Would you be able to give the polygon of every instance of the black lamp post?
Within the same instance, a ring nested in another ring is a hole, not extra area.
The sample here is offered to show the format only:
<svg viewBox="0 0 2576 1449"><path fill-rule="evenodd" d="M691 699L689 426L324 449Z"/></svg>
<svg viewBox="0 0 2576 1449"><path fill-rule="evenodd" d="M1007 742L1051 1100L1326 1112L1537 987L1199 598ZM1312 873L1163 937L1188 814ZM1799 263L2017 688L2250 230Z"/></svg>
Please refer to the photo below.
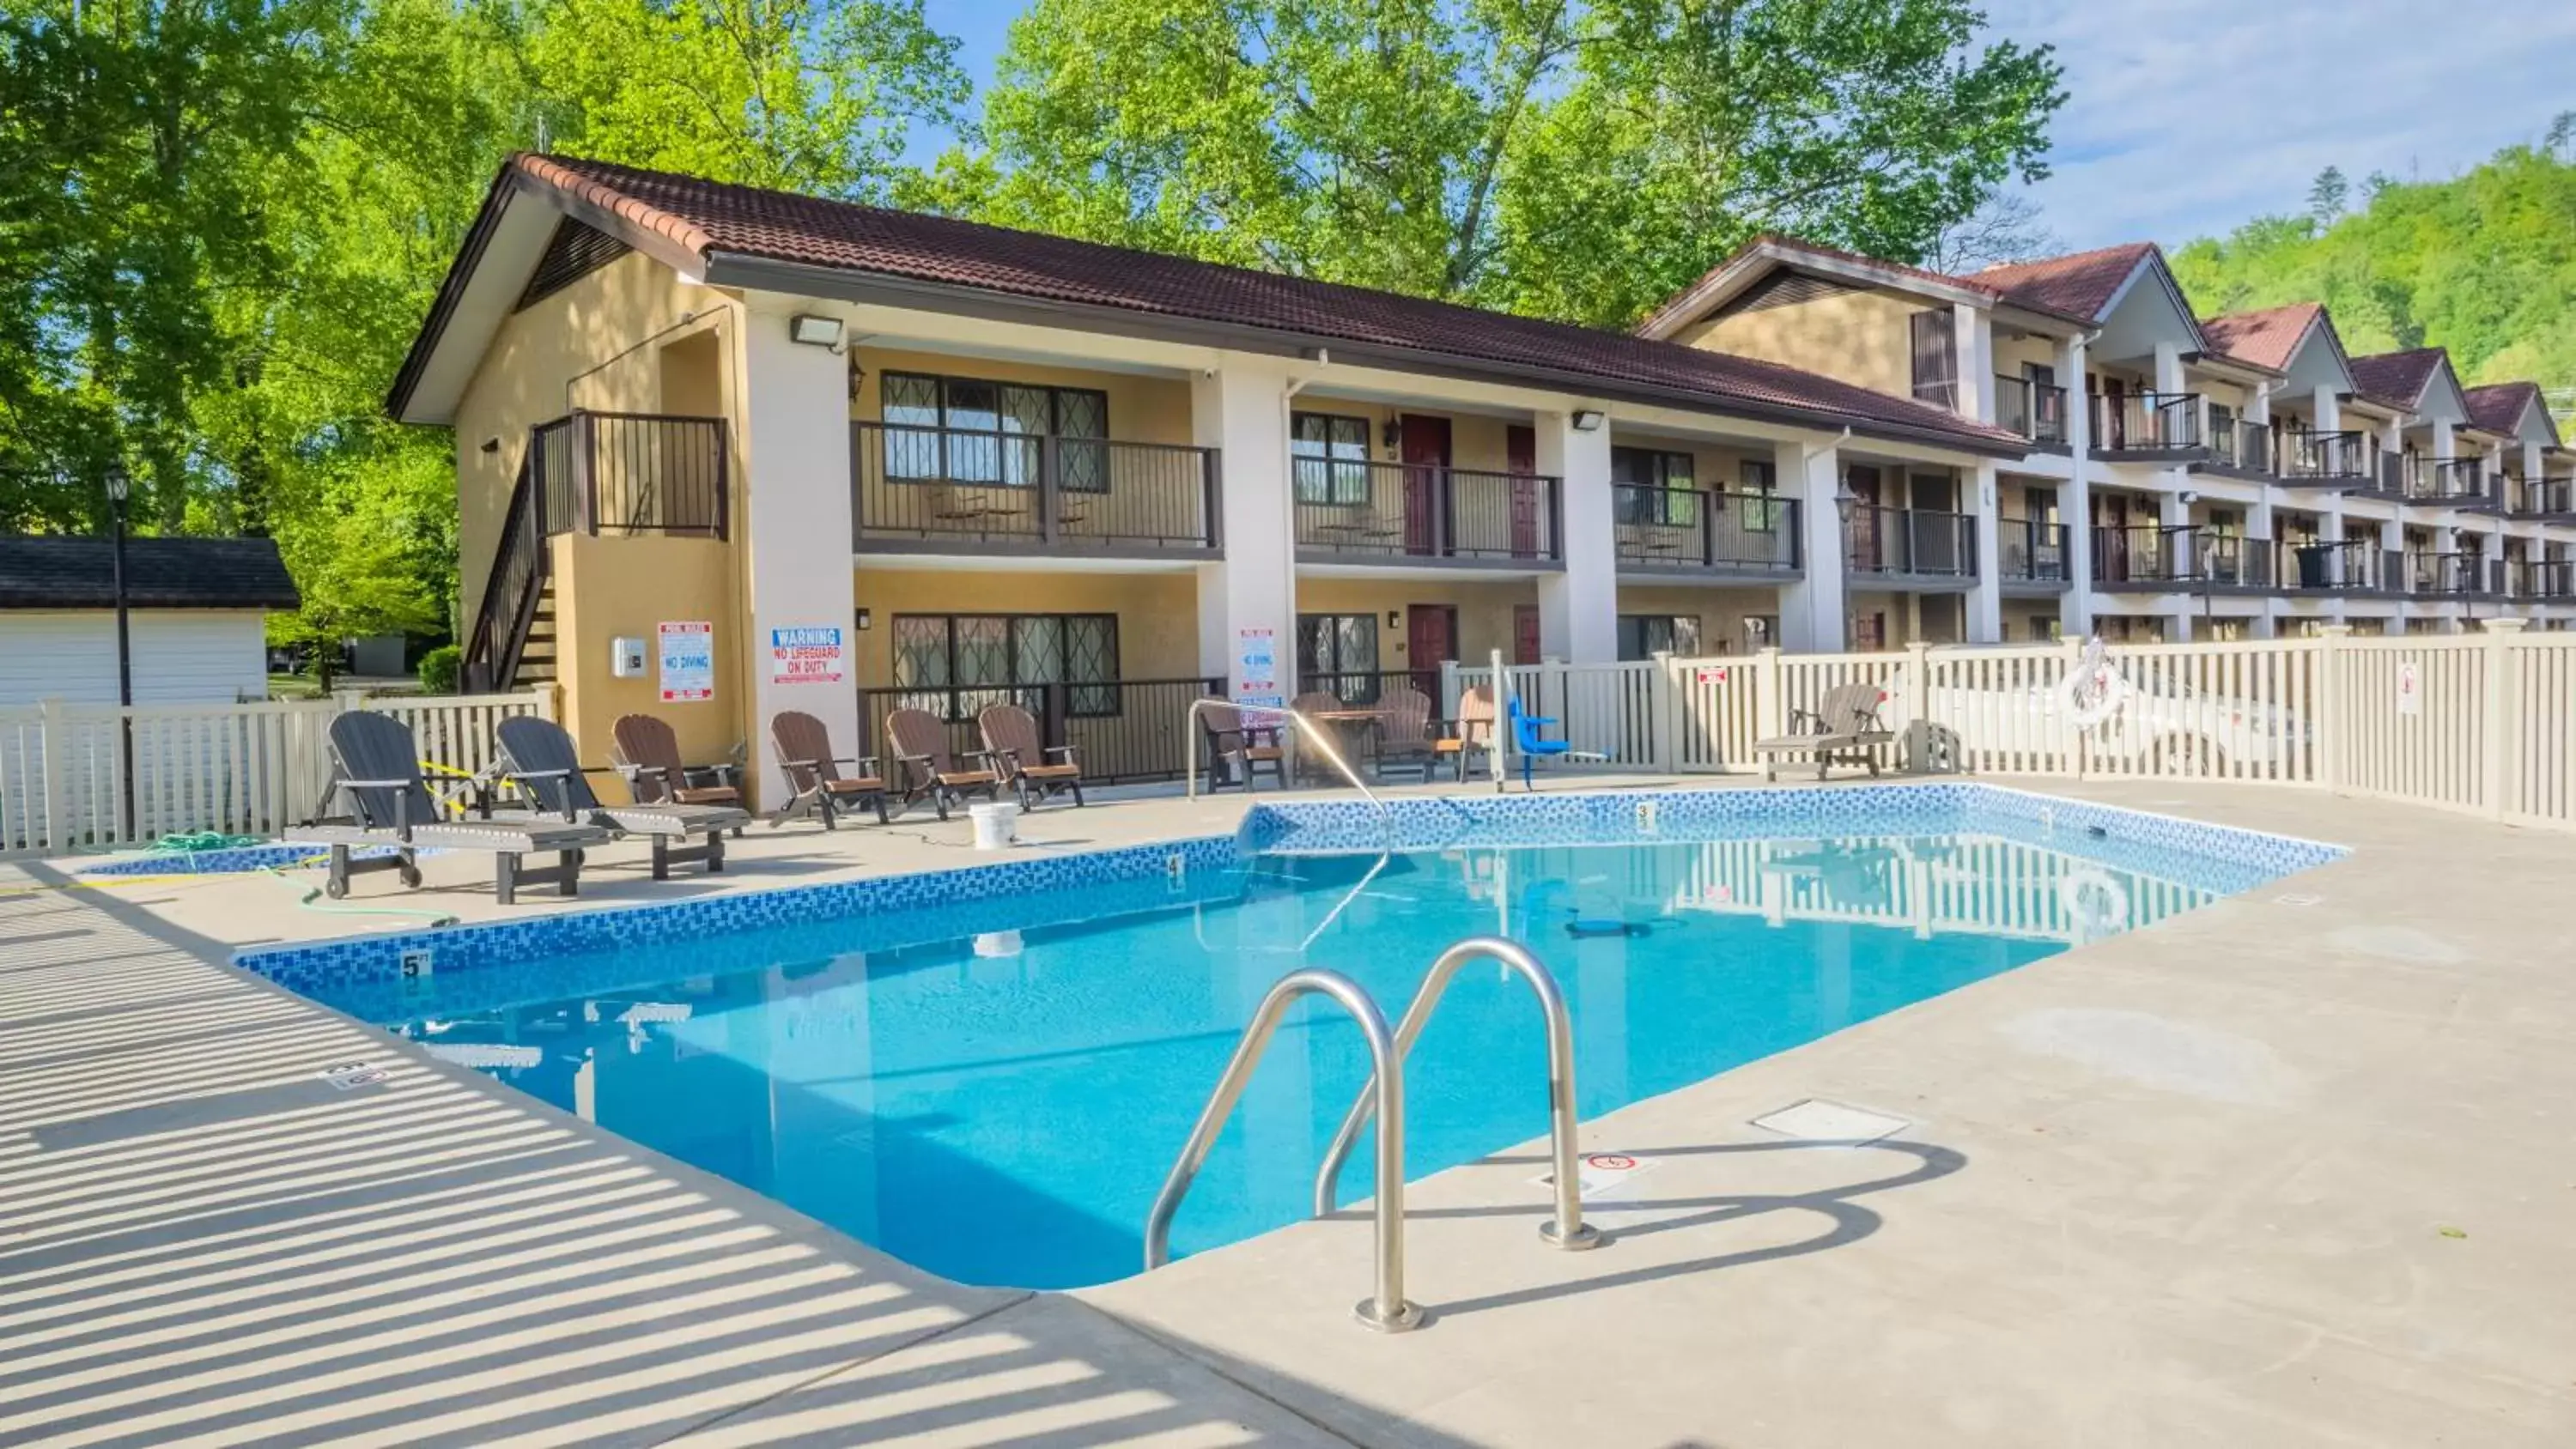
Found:
<svg viewBox="0 0 2576 1449"><path fill-rule="evenodd" d="M105 487L112 508L112 582L116 620L119 704L127 712L120 715L121 782L120 798L124 839L132 840L135 826L134 794L135 790L132 722L130 711L133 704L129 614L125 562L130 477L121 464L111 464L105 474Z"/></svg>
<svg viewBox="0 0 2576 1449"><path fill-rule="evenodd" d="M1855 650L1856 622L1852 616L1852 590L1851 583L1853 538L1850 529L1854 507L1862 500L1851 487L1847 478L1839 479L1833 501L1836 508L1841 529L1840 543L1844 566L1840 572L1841 581L1840 598L1843 627L1842 651L1847 653Z"/></svg>

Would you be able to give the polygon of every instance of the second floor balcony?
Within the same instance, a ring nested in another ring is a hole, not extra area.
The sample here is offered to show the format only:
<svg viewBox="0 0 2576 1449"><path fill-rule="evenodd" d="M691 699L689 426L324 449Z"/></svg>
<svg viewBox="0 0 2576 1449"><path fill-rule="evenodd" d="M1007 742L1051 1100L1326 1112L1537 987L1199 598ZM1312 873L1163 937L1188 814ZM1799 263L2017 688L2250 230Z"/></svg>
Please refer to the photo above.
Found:
<svg viewBox="0 0 2576 1449"><path fill-rule="evenodd" d="M2203 448L2199 394L2189 392L2138 392L2092 396L2090 447L2094 453L2108 456L2178 454Z"/></svg>
<svg viewBox="0 0 2576 1449"><path fill-rule="evenodd" d="M2375 539L2347 539L2340 541L2302 539L2282 542L2276 561L2276 576L2284 590L2308 593L2350 593L2373 594L2384 591L2394 555L2385 552Z"/></svg>
<svg viewBox="0 0 2576 1449"><path fill-rule="evenodd" d="M2503 562L2465 551L2443 552L2408 550L2401 555L2401 590L2411 596L2431 598L2500 595L2505 587Z"/></svg>
<svg viewBox="0 0 2576 1449"><path fill-rule="evenodd" d="M1296 548L1302 557L1407 563L1555 566L1561 559L1561 480L1551 475L1498 472L1390 462L1302 456L1290 459Z"/></svg>
<svg viewBox="0 0 2576 1449"><path fill-rule="evenodd" d="M2273 469L2274 431L2268 424L2235 417L2213 417L2209 423L2208 438L2209 464L2228 471L2251 475L2269 475Z"/></svg>
<svg viewBox="0 0 2576 1449"><path fill-rule="evenodd" d="M2471 458L2429 460L2411 459L2403 474L2404 498L2412 503L2461 508L2483 507L2490 502L2486 486L2483 460Z"/></svg>
<svg viewBox="0 0 2576 1449"><path fill-rule="evenodd" d="M2563 520L2576 518L2576 479L2556 478L2533 481L2508 477L2504 485L2508 513L2515 518Z"/></svg>
<svg viewBox="0 0 2576 1449"><path fill-rule="evenodd" d="M1216 449L1043 434L856 422L852 424L855 547L864 552L1058 553L1080 551L1125 555L1212 554L1219 550Z"/></svg>
<svg viewBox="0 0 2576 1449"><path fill-rule="evenodd" d="M1612 487L1617 557L1622 571L1667 572L1686 575L1789 576L1800 571L1799 501L1771 495L1619 484Z"/></svg>
<svg viewBox="0 0 2576 1449"><path fill-rule="evenodd" d="M1937 587L1970 584L1979 572L1973 516L1945 511L1855 505L1845 520L1846 565L1853 574L1885 581L1912 581Z"/></svg>
<svg viewBox="0 0 2576 1449"><path fill-rule="evenodd" d="M2135 525L2123 527L2097 526L2093 531L2095 588L2107 592L2147 592L2201 589L2220 591L2266 591L2276 587L2276 548L2271 539L2215 531L2196 525Z"/></svg>
<svg viewBox="0 0 2576 1449"><path fill-rule="evenodd" d="M2373 479L2378 469L2377 447L2364 433L2349 430L2319 431L2292 428L2279 431L2273 472L2285 484L2292 486L2326 485L2341 488Z"/></svg>
<svg viewBox="0 0 2576 1449"><path fill-rule="evenodd" d="M2069 442L2067 388L2038 383L2029 378L2000 374L1995 376L1996 424L2038 445L2063 448Z"/></svg>
<svg viewBox="0 0 2576 1449"><path fill-rule="evenodd" d="M2070 525L2025 518L2001 518L1997 520L1999 581L2003 588L2023 592L2058 592L2071 583Z"/></svg>
<svg viewBox="0 0 2576 1449"><path fill-rule="evenodd" d="M2511 598L2547 602L2564 602L2576 599L2576 560L2509 558L2504 561L2505 593Z"/></svg>

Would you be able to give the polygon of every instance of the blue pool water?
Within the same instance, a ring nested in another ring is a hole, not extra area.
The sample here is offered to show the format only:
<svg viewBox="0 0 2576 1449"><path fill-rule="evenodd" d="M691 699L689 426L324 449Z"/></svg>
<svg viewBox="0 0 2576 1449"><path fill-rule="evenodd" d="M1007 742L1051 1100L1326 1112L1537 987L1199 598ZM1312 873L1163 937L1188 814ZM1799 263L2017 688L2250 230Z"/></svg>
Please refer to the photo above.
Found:
<svg viewBox="0 0 2576 1449"><path fill-rule="evenodd" d="M2141 925L2277 873L2156 847L2096 847L1968 831L1584 845L1465 846L1392 855L1254 855L1236 868L1046 892L997 903L894 912L434 975L425 981L307 984L299 988L608 1128L769 1195L928 1270L969 1283L1063 1289L1136 1273L1149 1204L1256 1002L1279 975L1305 964L1349 973L1397 1016L1435 954L1461 936L1502 931L1530 943L1560 980L1573 1011L1581 1111L1586 1119L2043 957L2088 936ZM1310 1000L1283 1030L1180 1215L1173 1242L1185 1254L1300 1220L1321 1149L1366 1075L1361 1041L1347 1020ZM1477 1158L1545 1133L1544 1054L1535 1007L1520 983L1475 966L1461 975L1408 1065L1410 1176ZM1346 1199L1371 1190L1365 1146L1344 1173Z"/></svg>

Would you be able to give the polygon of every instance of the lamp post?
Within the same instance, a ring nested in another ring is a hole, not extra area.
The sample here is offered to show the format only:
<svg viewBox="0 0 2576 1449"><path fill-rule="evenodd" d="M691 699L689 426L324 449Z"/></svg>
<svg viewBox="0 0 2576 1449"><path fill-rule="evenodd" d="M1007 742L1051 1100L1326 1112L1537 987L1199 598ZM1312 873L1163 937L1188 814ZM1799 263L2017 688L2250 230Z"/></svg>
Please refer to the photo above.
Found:
<svg viewBox="0 0 2576 1449"><path fill-rule="evenodd" d="M116 622L121 770L119 791L123 837L131 841L134 835L134 759L131 708L133 704L128 594L125 568L128 503L131 479L122 464L110 464L103 480L111 506L112 528L112 584Z"/></svg>
<svg viewBox="0 0 2576 1449"><path fill-rule="evenodd" d="M1850 578L1853 562L1850 524L1855 506L1861 502L1860 496L1851 488L1847 476L1838 480L1833 502L1837 511L1841 533L1840 548L1844 555L1843 566L1839 572L1840 584L1840 609L1843 627L1843 652L1854 652L1856 637L1855 622L1852 616L1852 591Z"/></svg>

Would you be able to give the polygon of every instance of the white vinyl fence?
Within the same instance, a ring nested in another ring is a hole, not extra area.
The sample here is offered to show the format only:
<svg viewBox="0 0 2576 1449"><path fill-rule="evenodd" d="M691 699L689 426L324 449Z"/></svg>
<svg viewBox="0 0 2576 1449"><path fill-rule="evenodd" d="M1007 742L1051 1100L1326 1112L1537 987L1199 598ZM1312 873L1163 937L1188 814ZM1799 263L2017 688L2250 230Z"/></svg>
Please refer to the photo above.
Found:
<svg viewBox="0 0 2576 1449"><path fill-rule="evenodd" d="M424 765L471 774L491 762L493 725L510 714L553 714L553 694L541 691L512 695L362 699L351 691L326 700L131 707L46 702L35 706L0 708L0 854L43 853L145 844L170 833L206 831L259 836L311 818L321 807L330 772L326 740L331 719L359 707L391 715L412 726ZM132 773L125 775L125 736L130 728ZM132 830L124 827L131 795Z"/></svg>
<svg viewBox="0 0 2576 1449"><path fill-rule="evenodd" d="M1759 770L1755 741L1791 733L1798 711L1812 711L1834 685L1867 681L1882 689L1881 720L1902 738L1920 720L1957 744L1960 767L1972 772L2064 777L2239 781L2305 786L2473 812L2524 824L2576 827L2576 632L2525 633L2510 619L2465 635L2362 637L2337 632L2317 638L2109 647L2109 660L2129 686L2120 709L2098 724L2079 726L2060 700L2061 686L2082 655L2081 642L2013 647L1948 646L1854 655L1762 654L1611 665L1510 666L1504 673L1527 710L1562 721L1546 734L1608 757L1611 768L1675 773ZM1447 705L1461 687L1489 683L1493 670L1451 667Z"/></svg>

